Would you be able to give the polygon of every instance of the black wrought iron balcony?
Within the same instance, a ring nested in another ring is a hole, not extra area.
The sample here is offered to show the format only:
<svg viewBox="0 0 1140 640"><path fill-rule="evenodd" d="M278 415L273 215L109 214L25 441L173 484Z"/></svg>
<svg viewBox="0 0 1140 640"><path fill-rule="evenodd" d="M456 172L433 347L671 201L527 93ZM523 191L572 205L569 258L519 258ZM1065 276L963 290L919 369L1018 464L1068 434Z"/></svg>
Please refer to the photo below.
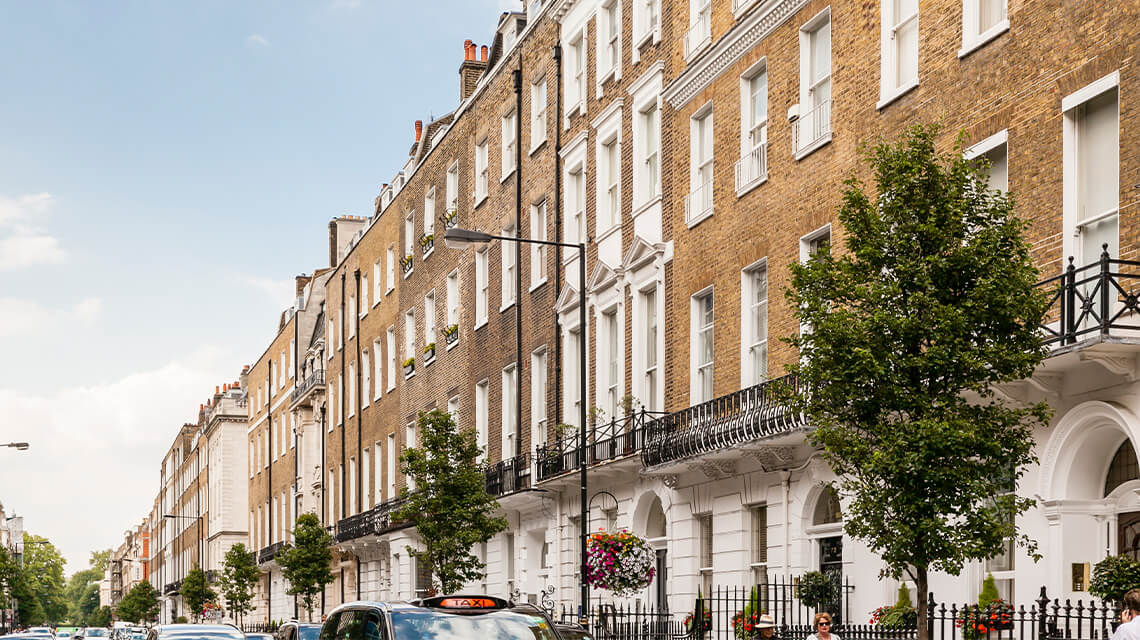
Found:
<svg viewBox="0 0 1140 640"><path fill-rule="evenodd" d="M395 498L384 502L364 512L339 520L336 524L334 537L337 542L344 542L370 535L379 535L395 529L405 525L403 521L396 520L393 515L406 501L402 498Z"/></svg>
<svg viewBox="0 0 1140 640"><path fill-rule="evenodd" d="M165 595L171 595L179 592L182 584L182 580L178 580L173 582L168 583L164 586L163 593Z"/></svg>
<svg viewBox="0 0 1140 640"><path fill-rule="evenodd" d="M1049 295L1050 305L1041 323L1046 343L1056 349L1091 339L1106 338L1110 336L1140 338L1140 261L1110 259L1106 245L1099 260L1077 268L1070 256L1068 266L1062 274L1038 283Z"/></svg>
<svg viewBox="0 0 1140 640"><path fill-rule="evenodd" d="M297 385L291 395L291 405L297 405L303 400L312 392L317 389L323 390L325 386L325 371L322 369L309 372L307 376Z"/></svg>
<svg viewBox="0 0 1140 640"><path fill-rule="evenodd" d="M592 465L631 456L641 451L645 444L645 425L652 415L643 409L587 429L586 464ZM578 444L579 434L577 428L568 431L552 443L536 447L535 458L536 481L540 482L578 469L580 452Z"/></svg>
<svg viewBox="0 0 1140 640"><path fill-rule="evenodd" d="M285 548L285 543L281 540L261 549L258 554L258 564L263 564L274 560L281 552Z"/></svg>
<svg viewBox="0 0 1140 640"><path fill-rule="evenodd" d="M773 385L786 384L798 393L798 379L791 374L783 377L740 390L656 419L644 427L646 440L641 452L643 465L647 468L702 454L768 438L806 426L804 418L776 402Z"/></svg>
<svg viewBox="0 0 1140 640"><path fill-rule="evenodd" d="M488 468L485 473L487 492L496 497L501 497L529 489L531 485L530 455L525 453L519 456L498 462Z"/></svg>

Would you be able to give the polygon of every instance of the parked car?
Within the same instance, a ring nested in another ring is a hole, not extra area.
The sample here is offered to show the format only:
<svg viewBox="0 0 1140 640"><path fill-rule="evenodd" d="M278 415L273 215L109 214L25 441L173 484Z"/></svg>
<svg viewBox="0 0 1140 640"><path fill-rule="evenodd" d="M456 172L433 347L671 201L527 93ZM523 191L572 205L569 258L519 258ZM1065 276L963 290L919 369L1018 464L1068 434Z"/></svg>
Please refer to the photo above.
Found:
<svg viewBox="0 0 1140 640"><path fill-rule="evenodd" d="M150 628L146 640L245 640L245 635L235 626L224 624L178 624L161 625Z"/></svg>
<svg viewBox="0 0 1140 640"><path fill-rule="evenodd" d="M321 628L321 623L303 623L296 621L289 621L281 625L278 630L276 636L277 640L319 640Z"/></svg>
<svg viewBox="0 0 1140 640"><path fill-rule="evenodd" d="M393 640L566 640L545 611L531 604L516 604L498 597L454 595L415 600L409 603L395 602L354 602L341 605L331 612L322 627L320 640L377 640L384 637Z"/></svg>
<svg viewBox="0 0 1140 640"><path fill-rule="evenodd" d="M274 635L269 633L245 633L246 640L274 640Z"/></svg>
<svg viewBox="0 0 1140 640"><path fill-rule="evenodd" d="M76 639L90 640L92 638L108 638L110 635L106 628L94 627L85 627L76 633Z"/></svg>

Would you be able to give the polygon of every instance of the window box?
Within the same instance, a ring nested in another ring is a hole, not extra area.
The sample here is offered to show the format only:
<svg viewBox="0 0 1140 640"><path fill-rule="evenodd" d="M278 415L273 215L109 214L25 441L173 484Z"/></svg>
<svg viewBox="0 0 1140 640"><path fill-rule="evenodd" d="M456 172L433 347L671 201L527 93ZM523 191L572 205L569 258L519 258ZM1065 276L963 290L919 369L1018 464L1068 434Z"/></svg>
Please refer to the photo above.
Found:
<svg viewBox="0 0 1140 640"><path fill-rule="evenodd" d="M423 256L425 257L430 254L434 246L434 234L429 233L421 236L419 242Z"/></svg>
<svg viewBox="0 0 1140 640"><path fill-rule="evenodd" d="M446 327L443 331L446 343L449 347L458 341L459 333L459 328L457 324L453 324Z"/></svg>
<svg viewBox="0 0 1140 640"><path fill-rule="evenodd" d="M425 364L430 364L435 358L436 343L432 342L424 346L424 352Z"/></svg>
<svg viewBox="0 0 1140 640"><path fill-rule="evenodd" d="M406 276L412 271L413 267L413 254L409 254L399 260L404 274Z"/></svg>
<svg viewBox="0 0 1140 640"><path fill-rule="evenodd" d="M409 358L403 362L403 367L405 378L411 377L414 373L415 369L415 358Z"/></svg>
<svg viewBox="0 0 1140 640"><path fill-rule="evenodd" d="M449 229L457 227L458 223L458 212L456 207L450 207L439 217L445 229Z"/></svg>

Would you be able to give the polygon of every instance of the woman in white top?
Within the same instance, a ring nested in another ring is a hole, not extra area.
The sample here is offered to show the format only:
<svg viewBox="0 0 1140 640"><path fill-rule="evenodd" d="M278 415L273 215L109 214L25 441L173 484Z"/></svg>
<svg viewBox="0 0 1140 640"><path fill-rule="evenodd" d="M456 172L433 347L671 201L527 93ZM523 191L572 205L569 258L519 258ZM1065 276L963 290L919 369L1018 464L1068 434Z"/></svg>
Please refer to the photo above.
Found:
<svg viewBox="0 0 1140 640"><path fill-rule="evenodd" d="M816 631L805 640L841 640L839 636L831 633L831 626L832 622L831 615L826 612L820 612L815 614L813 621L813 626Z"/></svg>

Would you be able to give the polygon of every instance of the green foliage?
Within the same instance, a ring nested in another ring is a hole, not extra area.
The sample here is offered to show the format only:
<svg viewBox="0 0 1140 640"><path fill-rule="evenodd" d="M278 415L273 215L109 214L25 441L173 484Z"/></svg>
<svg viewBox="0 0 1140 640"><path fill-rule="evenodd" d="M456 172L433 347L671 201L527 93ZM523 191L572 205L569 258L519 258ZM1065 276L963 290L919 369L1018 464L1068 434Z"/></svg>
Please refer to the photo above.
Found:
<svg viewBox="0 0 1140 640"><path fill-rule="evenodd" d="M293 536L295 543L287 548L278 556L277 561L282 568L283 575L290 585L287 593L300 597L311 621L315 600L323 591L325 586L333 581L333 576L329 568L332 560L331 547L333 540L321 524L317 516L312 513L306 513L297 518Z"/></svg>
<svg viewBox="0 0 1140 640"><path fill-rule="evenodd" d="M254 586L260 577L260 572L257 567L255 555L252 550L247 550L243 543L237 543L226 553L222 572L220 578L220 587L229 610L241 625L245 614L252 610L252 602Z"/></svg>
<svg viewBox="0 0 1140 640"><path fill-rule="evenodd" d="M1134 588L1140 588L1140 563L1126 556L1121 555L1107 557L1094 565L1089 586L1089 591L1092 595L1105 601L1120 604L1125 593Z"/></svg>
<svg viewBox="0 0 1140 640"><path fill-rule="evenodd" d="M104 574L112 554L112 549L103 549L105 550L92 551L89 562L91 569L95 570L100 577Z"/></svg>
<svg viewBox="0 0 1140 640"><path fill-rule="evenodd" d="M184 624L188 622L188 620L186 616L180 615L175 618L174 622L178 624Z"/></svg>
<svg viewBox="0 0 1140 640"><path fill-rule="evenodd" d="M1001 599L997 589L995 580L992 574L988 574L983 581L981 590L978 599L978 607L982 610L986 610L993 604Z"/></svg>
<svg viewBox="0 0 1140 640"><path fill-rule="evenodd" d="M836 600L838 586L832 576L818 571L812 571L804 574L799 578L798 587L798 598L809 607L821 611Z"/></svg>
<svg viewBox="0 0 1140 640"><path fill-rule="evenodd" d="M81 626L85 623L85 615L81 610L81 603L89 586L100 581L103 577L103 573L92 568L75 572L69 579L65 588L65 599L68 604L68 619L74 624Z"/></svg>
<svg viewBox="0 0 1140 640"><path fill-rule="evenodd" d="M98 626L90 624L92 617L98 610L100 606L100 599L99 588L97 583L87 585L80 600L78 609L80 624L84 626Z"/></svg>
<svg viewBox="0 0 1140 640"><path fill-rule="evenodd" d="M204 605L208 602L215 602L217 595L208 583L206 573L196 564L185 576L180 591L187 610L196 622L200 618Z"/></svg>
<svg viewBox="0 0 1140 640"><path fill-rule="evenodd" d="M1032 428L1045 424L1050 413L1046 403L1010 408L992 390L998 383L1028 378L1048 352L1036 327L1048 305L1044 293L1034 287L1039 277L1011 197L985 188L983 169L962 158L963 138L949 155L935 153L938 126L914 126L896 144L882 141L862 150L876 181L873 195L855 178L848 179L838 217L844 228L846 252L840 257L821 250L805 264L792 264L793 280L787 296L801 323L812 329L787 340L800 351L801 359L790 367L808 394L781 393L792 410L806 414L814 428L811 437L833 469L846 502L845 532L862 540L885 562L884 574L898 579L906 573L918 586L919 636L925 640L925 597L930 569L958 575L966 562L996 556L1011 537L1036 557L1036 544L1016 528L1016 516L1030 507L1034 501L996 489L1014 485L1034 460Z"/></svg>
<svg viewBox="0 0 1140 640"><path fill-rule="evenodd" d="M902 583L899 588L895 605L888 607L882 607L873 613L873 622L887 626L913 628L917 621L917 613L912 603L910 591L906 584Z"/></svg>
<svg viewBox="0 0 1140 640"><path fill-rule="evenodd" d="M63 568L65 561L56 548L45 538L25 533L24 538L22 575L27 597L20 598L21 621L30 624L57 624L66 618L68 611L68 603L65 596ZM40 619L38 623L29 622L25 615L25 606L29 614ZM29 597L35 600L36 605L24 601Z"/></svg>
<svg viewBox="0 0 1140 640"><path fill-rule="evenodd" d="M142 581L133 586L121 600L115 612L120 619L135 623L143 623L152 621L156 619L160 609L160 603L157 592L148 581Z"/></svg>
<svg viewBox="0 0 1140 640"><path fill-rule="evenodd" d="M905 583L901 583L898 590L895 606L897 608L908 609L913 610L913 605L909 588Z"/></svg>
<svg viewBox="0 0 1140 640"><path fill-rule="evenodd" d="M438 410L419 414L418 425L421 447L407 449L401 456L401 470L415 480L416 492L408 492L406 487L401 494L407 500L395 515L396 519L410 521L415 525L425 550L407 549L408 553L431 570L433 582L443 593L454 593L465 583L481 579L485 574L485 564L469 552L474 544L485 542L507 528L507 519L493 516L499 504L486 490L484 472L476 462L480 451L473 429L460 430L448 413Z"/></svg>
<svg viewBox="0 0 1140 640"><path fill-rule="evenodd" d="M10 553L6 547L0 546L0 609L8 609L11 605L11 594L16 584L21 578L20 567L15 557Z"/></svg>
<svg viewBox="0 0 1140 640"><path fill-rule="evenodd" d="M94 627L109 627L113 619L111 608L108 606L104 606L96 609L89 618L85 626Z"/></svg>

